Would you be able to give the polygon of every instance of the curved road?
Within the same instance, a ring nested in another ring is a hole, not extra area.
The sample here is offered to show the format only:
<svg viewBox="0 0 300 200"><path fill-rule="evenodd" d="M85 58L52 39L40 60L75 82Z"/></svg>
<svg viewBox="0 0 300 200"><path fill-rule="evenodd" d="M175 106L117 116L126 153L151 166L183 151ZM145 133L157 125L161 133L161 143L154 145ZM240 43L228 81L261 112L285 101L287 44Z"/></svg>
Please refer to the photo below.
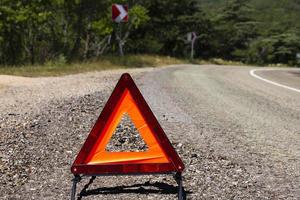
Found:
<svg viewBox="0 0 300 200"><path fill-rule="evenodd" d="M162 124L170 131L177 127L178 140L189 144L195 149L201 150L200 155L208 152L218 158L223 158L239 165L231 170L222 169L218 171L207 170L203 165L212 166L217 165L209 160L196 162L196 168L205 172L199 176L196 172L189 177L187 183L196 181L193 191L198 191L195 199L208 198L215 198L228 199L233 197L238 198L271 199L300 199L300 93L270 84L249 75L251 68L247 67L213 66L185 66L169 68L148 74L143 78L141 82L152 87L145 86L143 92L152 104L156 113L166 114L171 120ZM300 89L300 70L285 69L284 71L260 71L256 73L261 77ZM236 173L240 170L244 171L242 174ZM240 177L235 180L234 176Z"/></svg>

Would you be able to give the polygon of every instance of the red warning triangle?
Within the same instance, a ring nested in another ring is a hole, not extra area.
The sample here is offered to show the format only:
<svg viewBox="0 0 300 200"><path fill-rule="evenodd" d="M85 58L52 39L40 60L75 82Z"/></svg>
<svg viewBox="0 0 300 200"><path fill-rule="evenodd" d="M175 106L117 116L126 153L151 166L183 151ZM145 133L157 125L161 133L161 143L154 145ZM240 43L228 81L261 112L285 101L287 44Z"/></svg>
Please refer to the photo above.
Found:
<svg viewBox="0 0 300 200"><path fill-rule="evenodd" d="M151 173L157 173L180 172L184 171L184 165L180 158L174 149L154 115L130 75L126 73L122 75L108 101L75 160L71 168L73 174L95 175L108 174L128 174ZM106 151L106 147L110 140L116 128L124 114L128 114L138 131L148 147L148 151L136 152L112 152Z"/></svg>

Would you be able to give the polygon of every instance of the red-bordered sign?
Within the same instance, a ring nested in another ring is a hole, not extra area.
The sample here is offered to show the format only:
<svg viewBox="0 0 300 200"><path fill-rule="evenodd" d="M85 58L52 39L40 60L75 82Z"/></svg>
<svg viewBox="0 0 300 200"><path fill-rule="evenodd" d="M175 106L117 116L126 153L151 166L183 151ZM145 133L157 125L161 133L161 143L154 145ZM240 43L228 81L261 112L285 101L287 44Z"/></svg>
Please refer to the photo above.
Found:
<svg viewBox="0 0 300 200"><path fill-rule="evenodd" d="M71 168L73 175L94 175L117 174L134 174L157 173L165 173L176 172L181 173L184 169L184 165L180 158L172 146L166 135L130 75L126 73L122 75L98 119L75 160ZM105 150L108 143L116 127L124 114L128 114L139 132L146 143L148 147L148 151L142 152L109 152Z"/></svg>
<svg viewBox="0 0 300 200"><path fill-rule="evenodd" d="M128 22L128 7L127 5L113 4L112 7L112 20L117 23L124 22Z"/></svg>

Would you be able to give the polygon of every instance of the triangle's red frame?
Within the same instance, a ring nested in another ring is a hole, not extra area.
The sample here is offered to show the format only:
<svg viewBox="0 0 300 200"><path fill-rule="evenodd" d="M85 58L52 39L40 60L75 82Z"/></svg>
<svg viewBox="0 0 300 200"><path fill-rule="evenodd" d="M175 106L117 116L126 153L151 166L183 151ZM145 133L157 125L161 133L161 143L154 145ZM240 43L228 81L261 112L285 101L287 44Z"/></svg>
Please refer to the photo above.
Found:
<svg viewBox="0 0 300 200"><path fill-rule="evenodd" d="M101 113L75 160L71 168L71 172L75 175L95 175L118 174L137 174L160 173L170 173L174 172L181 173L185 167L182 161L173 147L153 113L148 105L131 77L128 73L124 73L121 77ZM170 161L169 163L155 163L133 164L88 164L84 162L91 151L102 131L114 108L117 104L126 88L129 90L136 104L147 123L149 127L152 131L157 141Z"/></svg>

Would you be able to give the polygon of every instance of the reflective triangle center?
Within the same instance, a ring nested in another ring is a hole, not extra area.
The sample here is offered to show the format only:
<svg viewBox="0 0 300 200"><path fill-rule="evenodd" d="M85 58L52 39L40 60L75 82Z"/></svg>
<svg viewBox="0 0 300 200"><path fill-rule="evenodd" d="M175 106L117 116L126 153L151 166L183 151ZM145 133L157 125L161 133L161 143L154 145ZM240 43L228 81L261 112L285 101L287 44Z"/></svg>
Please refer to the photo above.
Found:
<svg viewBox="0 0 300 200"><path fill-rule="evenodd" d="M148 147L139 133L137 129L131 119L127 113L125 113L122 118L121 121L117 127L108 144L106 147L106 151L111 152L143 152L148 150Z"/></svg>

